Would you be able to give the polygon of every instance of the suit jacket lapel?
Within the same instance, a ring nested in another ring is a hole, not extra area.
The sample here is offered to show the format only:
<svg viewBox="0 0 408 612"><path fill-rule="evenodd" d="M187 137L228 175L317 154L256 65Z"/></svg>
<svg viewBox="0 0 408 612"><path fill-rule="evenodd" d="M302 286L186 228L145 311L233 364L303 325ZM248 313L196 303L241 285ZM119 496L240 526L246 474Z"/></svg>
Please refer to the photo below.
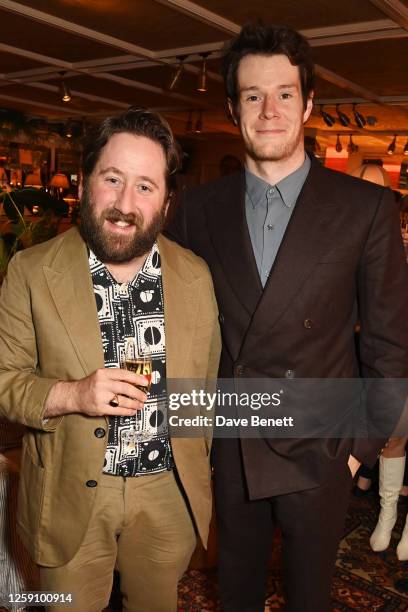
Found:
<svg viewBox="0 0 408 612"><path fill-rule="evenodd" d="M59 315L64 325L85 375L89 374L99 368L104 367L104 360L100 329L89 266L86 245L75 228L64 235L64 240L52 266L44 266L44 272L51 295Z"/></svg>
<svg viewBox="0 0 408 612"><path fill-rule="evenodd" d="M206 203L206 212L211 240L216 251L221 265L225 272L226 282L229 282L237 298L244 306L250 315L253 313L262 294L262 288L251 243L245 215L245 172L235 173L225 178L222 191L220 190L215 199Z"/></svg>
<svg viewBox="0 0 408 612"><path fill-rule="evenodd" d="M198 307L199 292L197 290L197 281L190 279L184 272L183 267L180 263L180 254L176 245L162 236L159 236L158 241L161 263L164 299L166 346L166 374L169 379L183 378L186 365L190 358Z"/></svg>
<svg viewBox="0 0 408 612"><path fill-rule="evenodd" d="M44 266L44 272L51 295L79 361L86 375L105 365L99 323L88 261L86 246L76 229L66 232L60 249L51 267ZM182 377L182 372L189 358L199 296L195 287L196 282L186 278L178 262L178 256L174 253L175 246L160 236L158 240L161 257L165 311L167 377L172 378ZM181 324L183 328L183 333L178 332Z"/></svg>
<svg viewBox="0 0 408 612"><path fill-rule="evenodd" d="M272 328L277 322L282 313L288 308L301 287L311 273L317 261L332 242L333 238L329 233L330 219L335 213L335 204L332 199L332 195L324 189L324 176L317 161L313 161L311 169L299 197L294 211L286 231L263 293L263 295L253 320L253 326Z"/></svg>

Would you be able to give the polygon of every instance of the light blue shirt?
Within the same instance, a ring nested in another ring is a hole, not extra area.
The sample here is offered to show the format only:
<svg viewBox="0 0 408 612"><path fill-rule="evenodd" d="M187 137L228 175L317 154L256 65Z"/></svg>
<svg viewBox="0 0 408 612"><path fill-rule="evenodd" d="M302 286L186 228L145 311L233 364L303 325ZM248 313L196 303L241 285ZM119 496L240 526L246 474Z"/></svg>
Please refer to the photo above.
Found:
<svg viewBox="0 0 408 612"><path fill-rule="evenodd" d="M280 246L300 192L309 172L311 164L310 158L305 154L305 160L300 167L275 185L271 185L245 168L246 191L245 198L245 206L246 218L252 245L262 286L264 287L266 283Z"/></svg>

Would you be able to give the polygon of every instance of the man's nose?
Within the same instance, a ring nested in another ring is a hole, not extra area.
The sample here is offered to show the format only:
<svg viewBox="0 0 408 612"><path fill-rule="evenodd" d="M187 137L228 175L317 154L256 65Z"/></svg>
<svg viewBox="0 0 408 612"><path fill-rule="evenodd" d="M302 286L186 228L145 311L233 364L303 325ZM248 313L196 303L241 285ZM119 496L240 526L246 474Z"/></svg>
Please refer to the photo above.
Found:
<svg viewBox="0 0 408 612"><path fill-rule="evenodd" d="M261 112L261 117L268 119L279 116L278 105L277 101L274 96L270 96L266 95L263 101Z"/></svg>
<svg viewBox="0 0 408 612"><path fill-rule="evenodd" d="M134 210L134 194L133 189L131 185L124 185L122 189L119 193L117 199L114 206L124 214L132 213Z"/></svg>

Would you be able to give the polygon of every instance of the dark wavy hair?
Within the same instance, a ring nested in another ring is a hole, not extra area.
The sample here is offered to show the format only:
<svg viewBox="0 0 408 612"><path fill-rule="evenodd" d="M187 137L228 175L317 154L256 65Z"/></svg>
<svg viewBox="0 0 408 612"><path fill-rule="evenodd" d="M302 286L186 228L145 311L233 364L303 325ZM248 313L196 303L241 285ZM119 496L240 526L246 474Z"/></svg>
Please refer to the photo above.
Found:
<svg viewBox="0 0 408 612"><path fill-rule="evenodd" d="M127 111L118 116L107 117L98 125L90 130L84 138L81 168L82 172L82 179L85 187L100 157L102 150L114 134L123 133L128 133L148 138L162 146L166 160L166 184L169 195L176 189L177 182L176 177L177 172L180 168L181 160L179 145L175 140L170 127L166 120L158 113L142 108L130 107Z"/></svg>
<svg viewBox="0 0 408 612"><path fill-rule="evenodd" d="M242 58L248 55L286 55L292 65L299 67L299 71L304 108L306 108L308 98L313 90L315 78L314 63L311 56L311 48L307 40L298 32L290 27L282 26L268 26L259 21L258 23L244 25L237 37L226 43L221 62L221 73L223 77L227 97L231 100L232 105L235 110L239 95L237 77L238 66Z"/></svg>

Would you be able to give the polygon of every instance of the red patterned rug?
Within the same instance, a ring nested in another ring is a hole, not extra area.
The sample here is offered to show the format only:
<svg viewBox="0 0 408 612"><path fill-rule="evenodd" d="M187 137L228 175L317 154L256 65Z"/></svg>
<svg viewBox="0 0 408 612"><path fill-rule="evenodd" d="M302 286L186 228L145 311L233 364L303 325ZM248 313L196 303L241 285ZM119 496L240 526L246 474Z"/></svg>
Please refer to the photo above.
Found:
<svg viewBox="0 0 408 612"><path fill-rule="evenodd" d="M365 498L356 498L352 497L343 538L340 544L332 590L333 612L406 612L408 608L408 594L399 593L393 586L395 580L402 576L408 577L408 562L398 562L395 551L404 523L408 505L400 506L398 519L389 549L383 553L372 553L369 544L369 537L376 523L379 508L377 499L373 497ZM184 576L179 586L178 612L221 612L217 588L216 569L207 570L190 570ZM284 602L280 564L280 541L275 539L268 584L268 593L265 611L284 610ZM120 596L117 589L108 612L120 612Z"/></svg>
<svg viewBox="0 0 408 612"><path fill-rule="evenodd" d="M369 537L376 523L378 512L378 501L373 498L352 498L346 524L345 534L340 544L332 590L333 612L404 612L408 610L408 596L398 592L393 586L394 580L403 575L408 576L408 562L402 563L398 561L395 551L404 523L408 506L401 507L390 548L383 553L372 553L369 544ZM179 611L213 612L221 611L218 597L215 570L200 571L191 569L182 579L179 589ZM275 547L268 583L268 596L265 610L284 610L284 602L280 566L279 541Z"/></svg>

